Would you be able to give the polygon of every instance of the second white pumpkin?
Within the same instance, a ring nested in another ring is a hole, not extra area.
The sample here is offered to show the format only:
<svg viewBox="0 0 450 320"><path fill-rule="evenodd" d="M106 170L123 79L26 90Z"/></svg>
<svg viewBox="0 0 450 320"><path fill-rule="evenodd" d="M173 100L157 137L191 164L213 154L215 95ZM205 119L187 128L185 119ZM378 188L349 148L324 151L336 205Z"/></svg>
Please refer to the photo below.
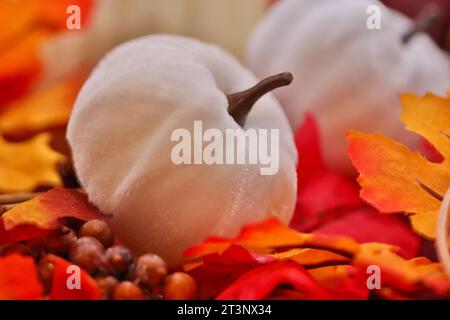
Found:
<svg viewBox="0 0 450 320"><path fill-rule="evenodd" d="M429 91L443 95L450 87L450 60L444 52L437 48L430 37L424 33L416 35L409 43L402 43L402 37L413 28L413 21L399 13L387 9L380 1L372 0L282 0L275 5L257 27L249 42L247 59L250 67L261 79L279 69L290 70L294 75L294 82L291 86L281 89L275 93L295 130L303 120L305 111L311 111L319 122L323 136L323 152L329 166L350 172L352 167L346 153L347 143L345 137L346 130L353 129L368 132L382 132L416 148L417 137L406 132L398 119L401 110L399 95L408 92L423 94ZM380 9L381 29L370 30L367 25L373 11L367 9L374 5Z"/></svg>

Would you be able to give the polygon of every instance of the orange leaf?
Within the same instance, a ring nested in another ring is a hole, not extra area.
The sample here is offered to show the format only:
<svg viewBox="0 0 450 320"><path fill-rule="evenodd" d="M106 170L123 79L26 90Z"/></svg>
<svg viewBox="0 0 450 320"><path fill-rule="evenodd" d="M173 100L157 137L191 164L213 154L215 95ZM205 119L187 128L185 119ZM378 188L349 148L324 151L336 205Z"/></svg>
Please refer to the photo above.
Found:
<svg viewBox="0 0 450 320"><path fill-rule="evenodd" d="M11 254L0 259L0 300L22 300L41 299L43 296L43 286L39 281L37 268L32 257L23 256L18 254Z"/></svg>
<svg viewBox="0 0 450 320"><path fill-rule="evenodd" d="M305 267L311 268L320 266L336 264L342 264L347 263L351 260L349 258L330 251L318 249L307 248L299 249L295 248L290 250L278 253L272 254L271 256L279 260L290 260L295 262Z"/></svg>
<svg viewBox="0 0 450 320"><path fill-rule="evenodd" d="M433 263L426 258L421 257L409 260L405 260L396 254L396 248L391 246L377 243L361 244L360 249L354 258L353 264L358 267L366 267L370 265L375 265L380 267L381 273L381 283L382 287L389 287L394 289L399 292L418 295L422 292L434 293L438 297L450 296L450 280L446 277L441 264Z"/></svg>
<svg viewBox="0 0 450 320"><path fill-rule="evenodd" d="M309 275L307 271L297 264L292 262L277 262L255 268L245 273L221 293L217 298L219 300L250 300L269 299L279 286L288 285L294 289L292 290L304 295L304 299L330 299L331 295L324 289ZM278 293L277 297L280 298Z"/></svg>
<svg viewBox="0 0 450 320"><path fill-rule="evenodd" d="M49 133L42 133L29 140L18 143L11 143L6 141L0 137L0 192L8 192L31 191L40 186L60 186L62 182L57 170L57 165L60 164L65 160L64 156L51 149L49 145L51 137Z"/></svg>
<svg viewBox="0 0 450 320"><path fill-rule="evenodd" d="M55 127L65 125L70 117L72 107L79 89L79 83L58 83L47 88L31 94L9 105L7 109L0 115L0 129L3 134L11 136L33 133Z"/></svg>
<svg viewBox="0 0 450 320"><path fill-rule="evenodd" d="M411 95L402 96L403 107L402 120L408 129L421 135L429 141L440 152L444 159L442 163L432 163L419 154L410 150L406 147L380 134L366 134L358 132L350 132L347 137L350 143L349 154L355 166L360 173L359 182L362 187L361 196L383 212L403 212L412 213L411 220L414 230L426 238L435 239L436 218L442 196L450 186L450 97L446 99L429 94L422 98Z"/></svg>
<svg viewBox="0 0 450 320"><path fill-rule="evenodd" d="M89 273L81 269L79 274L80 278L80 287L70 289L68 285L70 281L69 277L76 274L69 269L73 264L55 255L49 254L46 259L54 264L54 271L51 289L48 297L53 300L99 300L101 296L97 283L89 274Z"/></svg>
<svg viewBox="0 0 450 320"><path fill-rule="evenodd" d="M85 195L73 190L60 188L56 188L23 203L4 213L0 220L0 244L37 238L45 236L58 230L61 226L60 221L61 218L71 217L85 221L93 219L99 219L106 220L108 216L100 212L89 203Z"/></svg>
<svg viewBox="0 0 450 320"><path fill-rule="evenodd" d="M210 254L223 252L233 244L241 245L249 249L257 251L268 251L268 249L274 249L294 247L310 247L329 250L344 254L355 252L358 248L358 243L347 237L300 233L285 226L275 218L270 218L262 222L249 225L243 228L240 234L235 239L225 239L214 237L206 239L203 243L192 247L184 252L184 256L189 257L199 257Z"/></svg>
<svg viewBox="0 0 450 320"><path fill-rule="evenodd" d="M15 41L32 28L37 11L38 8L35 1L26 0L28 1L0 1L0 20L6 27L0 29L0 49L1 51L5 50Z"/></svg>
<svg viewBox="0 0 450 320"><path fill-rule="evenodd" d="M367 274L360 269L354 267L349 265L339 265L337 266L329 266L318 268L308 270L309 274L324 288L328 291L332 293L335 299L365 299L369 296L369 291L366 284Z"/></svg>

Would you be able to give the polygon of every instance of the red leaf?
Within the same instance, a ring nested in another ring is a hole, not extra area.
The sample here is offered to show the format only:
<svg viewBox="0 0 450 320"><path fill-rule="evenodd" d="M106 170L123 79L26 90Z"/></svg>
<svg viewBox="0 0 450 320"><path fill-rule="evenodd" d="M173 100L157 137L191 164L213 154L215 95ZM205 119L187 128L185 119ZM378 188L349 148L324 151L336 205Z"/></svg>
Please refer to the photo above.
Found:
<svg viewBox="0 0 450 320"><path fill-rule="evenodd" d="M356 184L348 178L334 172L328 171L310 180L299 192L297 203L294 216L291 222L291 227L299 231L308 232L313 230L330 219L334 220L336 215L341 211L363 206L365 205L359 196L359 191Z"/></svg>
<svg viewBox="0 0 450 320"><path fill-rule="evenodd" d="M306 113L304 124L297 130L295 138L296 145L299 152L299 162L297 170L298 176L298 183L299 189L311 180L327 170L322 157L320 138L319 130L315 120L311 113Z"/></svg>
<svg viewBox="0 0 450 320"><path fill-rule="evenodd" d="M221 254L214 254L204 257L201 265L189 271L189 274L196 280L198 291L198 295L200 299L210 299L214 298L222 291L240 276L244 273L253 268L277 260L269 256L258 256L249 252L241 246L234 245Z"/></svg>
<svg viewBox="0 0 450 320"><path fill-rule="evenodd" d="M408 223L399 217L388 215L384 215L371 208L364 208L346 214L337 219L326 224L315 231L322 234L347 235L360 243L377 242L389 244L399 247L400 249L398 253L405 258L412 258L417 256L420 248L421 240L411 229Z"/></svg>
<svg viewBox="0 0 450 320"><path fill-rule="evenodd" d="M277 289L287 286L294 291L304 294L305 299L330 299L331 295L326 291L309 275L307 271L297 264L293 262L277 262L264 266L255 268L244 274L217 297L218 300L250 300L269 299Z"/></svg>
<svg viewBox="0 0 450 320"><path fill-rule="evenodd" d="M0 259L0 300L24 300L39 299L43 298L43 285L39 282L37 274L37 268L32 257L23 256L19 254L10 254Z"/></svg>
<svg viewBox="0 0 450 320"><path fill-rule="evenodd" d="M69 267L74 265L73 264L57 256L49 254L47 257L50 262L54 263L54 273L49 298L53 300L99 300L101 297L100 291L95 280L87 272L80 268L80 289L69 289L68 284L69 277L74 273L69 272Z"/></svg>

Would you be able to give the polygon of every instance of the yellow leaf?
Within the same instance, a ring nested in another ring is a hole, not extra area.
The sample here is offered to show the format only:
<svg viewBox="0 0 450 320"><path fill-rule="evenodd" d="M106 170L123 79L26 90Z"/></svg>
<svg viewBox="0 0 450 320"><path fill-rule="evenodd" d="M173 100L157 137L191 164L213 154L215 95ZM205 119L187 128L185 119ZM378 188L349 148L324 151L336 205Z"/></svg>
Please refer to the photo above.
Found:
<svg viewBox="0 0 450 320"><path fill-rule="evenodd" d="M428 93L425 97L419 97L412 95L406 95L402 97L403 108L402 119L408 129L426 138L444 157L444 161L440 163L432 163L418 153L410 150L401 144L380 134L366 134L358 132L350 132L347 137L350 143L349 154L355 166L361 174L358 180L362 187L361 196L381 211L387 213L404 212L409 213L414 230L426 238L434 239L436 231L436 217L444 194L450 186L450 97L446 99Z"/></svg>
<svg viewBox="0 0 450 320"><path fill-rule="evenodd" d="M11 143L6 141L0 137L0 192L4 193L7 192L30 191L34 190L37 186L60 186L62 182L57 170L57 165L65 161L65 157L50 148L49 144L51 137L48 133L42 133L27 141L19 143Z"/></svg>

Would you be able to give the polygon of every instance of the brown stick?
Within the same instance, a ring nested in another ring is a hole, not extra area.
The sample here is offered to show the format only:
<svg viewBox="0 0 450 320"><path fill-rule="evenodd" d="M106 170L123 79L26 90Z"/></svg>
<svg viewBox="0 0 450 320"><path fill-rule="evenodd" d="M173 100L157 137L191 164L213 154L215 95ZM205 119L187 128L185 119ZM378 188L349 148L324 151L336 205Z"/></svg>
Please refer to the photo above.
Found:
<svg viewBox="0 0 450 320"><path fill-rule="evenodd" d="M435 25L440 21L442 17L442 13L440 7L435 4L431 3L424 8L421 12L419 16L416 20L414 25L412 29L402 36L402 43L406 45L418 34L427 31Z"/></svg>
<svg viewBox="0 0 450 320"><path fill-rule="evenodd" d="M256 102L258 100L264 95L272 91L277 88L289 85L293 80L292 73L286 72L266 78L251 88L247 90L229 95L227 96L229 105L228 112L238 124L242 127L244 126L247 116Z"/></svg>
<svg viewBox="0 0 450 320"><path fill-rule="evenodd" d="M17 192L19 193L15 193L1 194L0 197L0 205L6 205L15 204L30 200L31 199L43 193L40 192L32 193Z"/></svg>

